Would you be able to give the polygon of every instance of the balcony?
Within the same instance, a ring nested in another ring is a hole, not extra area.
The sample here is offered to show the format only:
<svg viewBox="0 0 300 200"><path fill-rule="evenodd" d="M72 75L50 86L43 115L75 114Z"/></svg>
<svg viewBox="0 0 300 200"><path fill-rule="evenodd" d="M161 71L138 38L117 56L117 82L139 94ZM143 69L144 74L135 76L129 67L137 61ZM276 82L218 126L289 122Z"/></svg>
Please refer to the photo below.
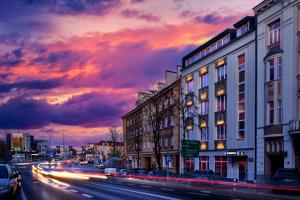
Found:
<svg viewBox="0 0 300 200"><path fill-rule="evenodd" d="M199 89L199 100L200 102L205 101L207 101L209 96L209 92L208 87L208 86L201 89Z"/></svg>
<svg viewBox="0 0 300 200"><path fill-rule="evenodd" d="M217 126L220 125L222 125L226 124L226 112L225 110L223 111L219 111L215 112L215 122Z"/></svg>
<svg viewBox="0 0 300 200"><path fill-rule="evenodd" d="M194 94L195 93L191 92L185 95L185 103L186 105L184 106L192 106L194 103Z"/></svg>
<svg viewBox="0 0 300 200"><path fill-rule="evenodd" d="M300 137L300 119L296 119L298 120L291 120L289 123L289 135L293 137L297 136Z"/></svg>
<svg viewBox="0 0 300 200"><path fill-rule="evenodd" d="M226 94L226 80L221 81L217 82L215 84L215 95L216 97L219 96Z"/></svg>

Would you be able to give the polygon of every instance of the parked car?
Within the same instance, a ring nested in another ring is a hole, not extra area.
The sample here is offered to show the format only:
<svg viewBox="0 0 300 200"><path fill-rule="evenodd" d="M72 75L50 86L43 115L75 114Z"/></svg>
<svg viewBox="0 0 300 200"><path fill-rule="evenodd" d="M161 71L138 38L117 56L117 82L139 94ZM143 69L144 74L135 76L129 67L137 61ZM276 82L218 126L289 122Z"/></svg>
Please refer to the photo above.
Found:
<svg viewBox="0 0 300 200"><path fill-rule="evenodd" d="M191 178L194 178L208 180L212 180L216 178L216 176L214 172L215 171L210 170L204 171L199 170L195 170L193 174L191 174Z"/></svg>
<svg viewBox="0 0 300 200"><path fill-rule="evenodd" d="M148 174L148 176L175 176L175 174L169 171L165 170L151 170Z"/></svg>
<svg viewBox="0 0 300 200"><path fill-rule="evenodd" d="M277 170L275 174L272 179L272 185L276 187L295 188L300 189L300 171L299 169L295 169L289 168L291 169L281 169ZM275 192L280 191L275 188L273 188L272 191Z"/></svg>
<svg viewBox="0 0 300 200"><path fill-rule="evenodd" d="M10 165L6 164L0 164L0 199L5 199L5 198L9 199L13 199L16 195L18 190L18 176L11 167Z"/></svg>

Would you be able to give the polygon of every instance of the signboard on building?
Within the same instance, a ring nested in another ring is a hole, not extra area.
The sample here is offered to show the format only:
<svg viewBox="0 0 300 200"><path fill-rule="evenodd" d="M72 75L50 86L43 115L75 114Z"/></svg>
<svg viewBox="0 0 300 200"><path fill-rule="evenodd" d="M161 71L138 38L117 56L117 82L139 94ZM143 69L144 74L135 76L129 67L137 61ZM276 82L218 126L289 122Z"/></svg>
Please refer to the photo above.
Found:
<svg viewBox="0 0 300 200"><path fill-rule="evenodd" d="M200 142L195 140L182 140L182 150L181 152L183 157L198 157L199 155L200 146Z"/></svg>

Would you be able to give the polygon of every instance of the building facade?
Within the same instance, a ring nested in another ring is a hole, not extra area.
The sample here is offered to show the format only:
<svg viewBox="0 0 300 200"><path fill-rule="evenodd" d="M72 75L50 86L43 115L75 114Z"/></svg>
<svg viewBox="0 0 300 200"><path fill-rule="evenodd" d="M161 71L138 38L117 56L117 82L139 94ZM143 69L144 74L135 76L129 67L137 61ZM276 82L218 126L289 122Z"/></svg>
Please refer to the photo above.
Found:
<svg viewBox="0 0 300 200"><path fill-rule="evenodd" d="M233 28L227 29L187 55L183 59L182 80L181 78L182 95L181 99L193 99L184 103L192 108L190 112L184 113L188 117L181 122L186 129L181 129L181 140L191 140L199 143L200 153L194 157L181 157L181 172L200 170L212 170L222 176L230 178L235 178L241 181L254 180L255 176L255 80L255 32L256 26L254 17L248 16L236 23Z"/></svg>
<svg viewBox="0 0 300 200"><path fill-rule="evenodd" d="M156 89L145 93L139 93L139 97L135 108L122 117L123 121L124 142L127 164L132 168L138 168L149 169L158 168L156 158L159 157L155 155L155 142L156 141L160 149L161 156L160 161L162 167L178 174L179 166L179 127L177 122L179 115L179 110L175 103L179 101L180 95L180 81L178 78L178 73L167 71L166 74L166 83L159 83ZM159 131L158 140L155 140L154 135L153 126L149 122L149 118L146 117L146 111L149 107L153 107L159 101L158 111L164 116L157 124Z"/></svg>
<svg viewBox="0 0 300 200"><path fill-rule="evenodd" d="M94 147L95 149L94 151L98 160L102 162L106 161L113 153L113 142L111 141L101 141L97 143L96 143ZM115 142L115 146L116 156L121 157L123 157L124 151L124 142Z"/></svg>
<svg viewBox="0 0 300 200"><path fill-rule="evenodd" d="M300 128L299 124L300 112L300 101L299 97L300 87L299 81L300 65L299 61L300 13L300 0L265 0L253 9L257 17L257 115L257 181L270 181L276 170L280 168L300 168Z"/></svg>

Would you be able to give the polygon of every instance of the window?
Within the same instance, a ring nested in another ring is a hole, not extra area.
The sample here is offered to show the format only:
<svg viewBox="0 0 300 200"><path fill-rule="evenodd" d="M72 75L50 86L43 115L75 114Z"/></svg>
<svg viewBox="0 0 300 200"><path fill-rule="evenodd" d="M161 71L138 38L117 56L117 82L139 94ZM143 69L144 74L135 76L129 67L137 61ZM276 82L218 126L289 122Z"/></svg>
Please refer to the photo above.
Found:
<svg viewBox="0 0 300 200"><path fill-rule="evenodd" d="M218 67L217 68L217 79L218 83L220 81L222 81L226 79L226 64L222 65Z"/></svg>
<svg viewBox="0 0 300 200"><path fill-rule="evenodd" d="M226 110L226 95L220 95L222 96L218 96L217 99L217 111L222 111Z"/></svg>
<svg viewBox="0 0 300 200"><path fill-rule="evenodd" d="M209 106L209 102L207 101L202 101L204 102L200 102L199 109L200 107L200 115L207 115L208 113Z"/></svg>
<svg viewBox="0 0 300 200"><path fill-rule="evenodd" d="M225 140L226 138L226 126L224 125L220 125L222 126L218 126L216 127L217 131L217 140Z"/></svg>
<svg viewBox="0 0 300 200"><path fill-rule="evenodd" d="M200 166L199 167L201 171L208 171L209 169L209 157L207 156L201 156L200 159L200 164L199 162Z"/></svg>
<svg viewBox="0 0 300 200"><path fill-rule="evenodd" d="M189 93L193 92L193 80L188 81L186 82L187 86L187 93Z"/></svg>
<svg viewBox="0 0 300 200"><path fill-rule="evenodd" d="M216 156L215 159L215 173L220 176L227 177L227 157L223 156Z"/></svg>
<svg viewBox="0 0 300 200"><path fill-rule="evenodd" d="M283 58L279 57L277 59L277 78L280 79L282 78L282 59Z"/></svg>
<svg viewBox="0 0 300 200"><path fill-rule="evenodd" d="M240 35L242 35L248 32L248 24L243 25L240 29Z"/></svg>
<svg viewBox="0 0 300 200"><path fill-rule="evenodd" d="M243 54L238 56L238 89L239 87L238 92L238 139L244 139L245 137L245 54Z"/></svg>
<svg viewBox="0 0 300 200"><path fill-rule="evenodd" d="M200 89L208 86L208 73L206 73L201 75L200 76Z"/></svg>
<svg viewBox="0 0 300 200"><path fill-rule="evenodd" d="M170 118L170 126L172 126L172 128L175 124L175 120L173 114Z"/></svg>
<svg viewBox="0 0 300 200"><path fill-rule="evenodd" d="M274 79L274 66L275 68L274 63L274 59L275 58L269 60L269 81L275 80Z"/></svg>
<svg viewBox="0 0 300 200"><path fill-rule="evenodd" d="M168 126L168 117L165 117L164 124L164 128L167 128Z"/></svg>
<svg viewBox="0 0 300 200"><path fill-rule="evenodd" d="M280 41L280 22L279 20L269 25L269 41L270 45L277 43L281 42Z"/></svg>
<svg viewBox="0 0 300 200"><path fill-rule="evenodd" d="M282 123L282 105L281 100L278 100L278 106L277 104L278 108L278 123Z"/></svg>
<svg viewBox="0 0 300 200"><path fill-rule="evenodd" d="M201 128L200 131L201 137L201 141L208 141L209 137L208 139L208 127L204 128Z"/></svg>
<svg viewBox="0 0 300 200"><path fill-rule="evenodd" d="M271 101L268 103L269 111L269 125L274 124L274 103L275 102Z"/></svg>

